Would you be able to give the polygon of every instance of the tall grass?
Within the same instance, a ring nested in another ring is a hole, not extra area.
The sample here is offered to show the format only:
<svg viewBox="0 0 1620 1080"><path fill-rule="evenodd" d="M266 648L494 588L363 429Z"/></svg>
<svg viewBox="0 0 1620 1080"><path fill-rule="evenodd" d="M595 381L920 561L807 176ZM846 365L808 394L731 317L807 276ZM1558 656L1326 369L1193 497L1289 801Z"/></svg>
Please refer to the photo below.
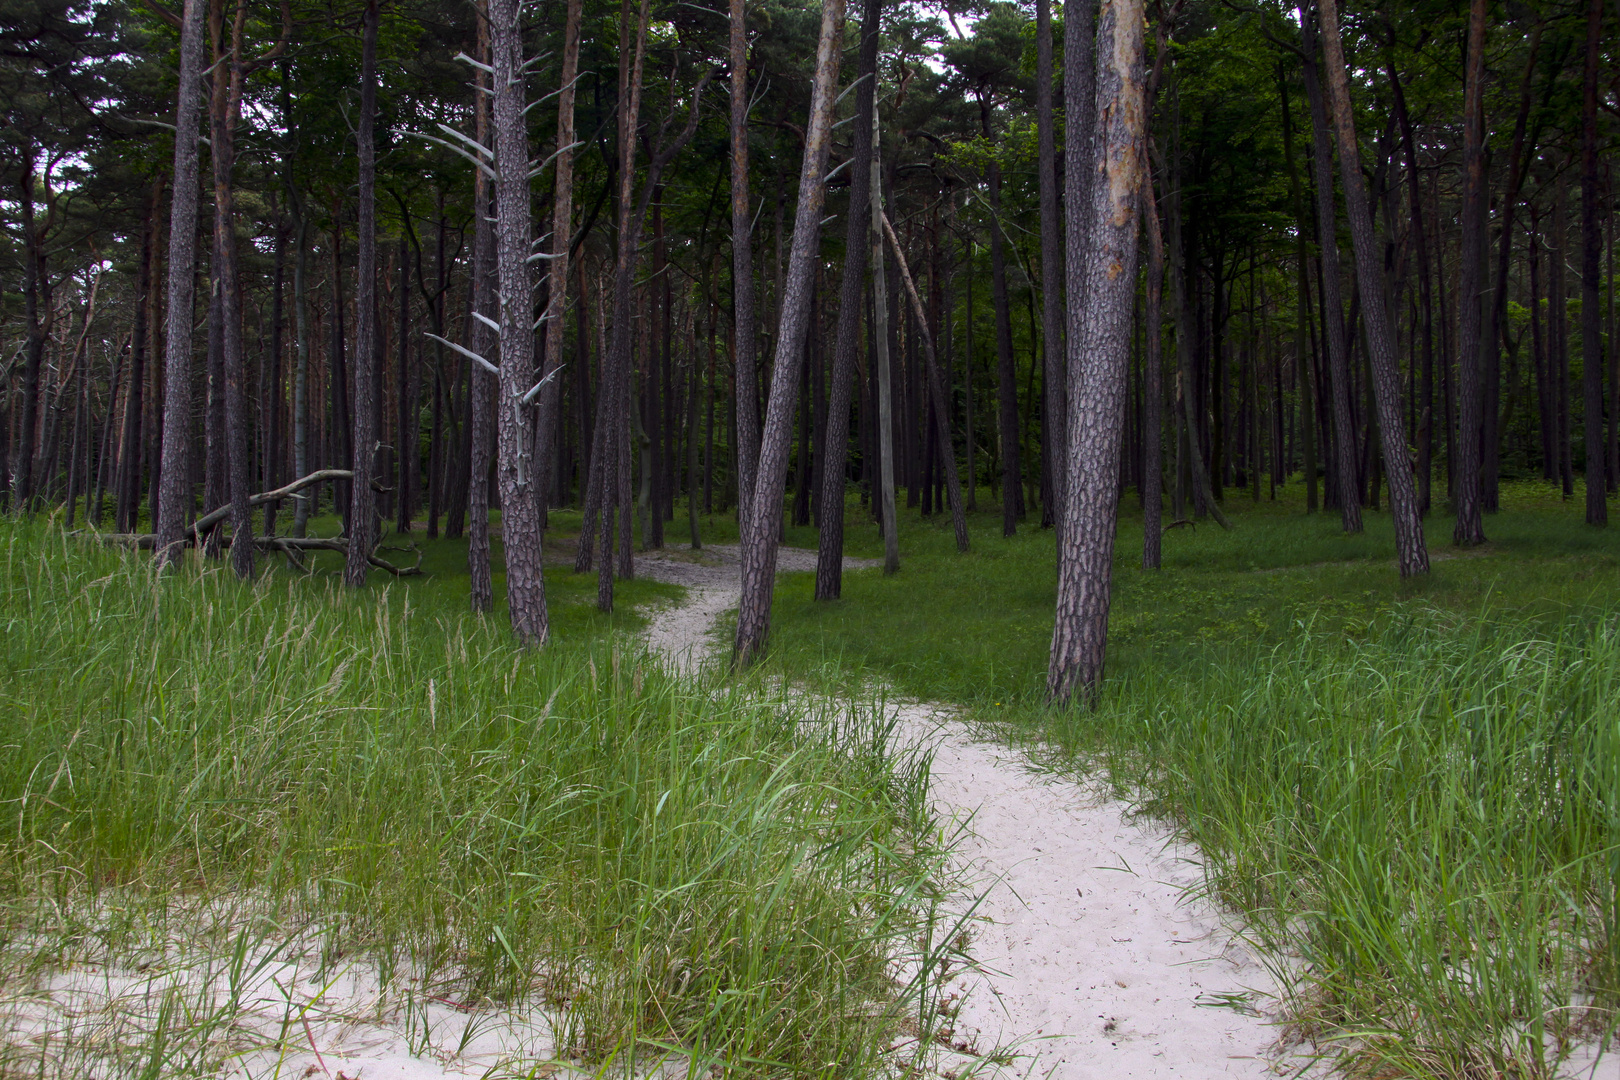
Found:
<svg viewBox="0 0 1620 1080"><path fill-rule="evenodd" d="M1176 824L1203 849L1211 893L1246 916L1293 987L1294 1032L1338 1053L1351 1073L1473 1080L1548 1077L1575 1041L1603 1041L1620 1018L1620 549L1543 484L1505 486L1503 511L1486 522L1491 544L1462 553L1448 545L1449 519L1428 519L1435 570L1418 582L1398 579L1387 515L1369 514L1367 533L1346 537L1329 515L1304 516L1298 490L1274 505L1229 496L1232 532L1206 526L1167 533L1163 570L1139 569L1140 519L1127 498L1117 546L1107 680L1096 711L1061 712L1045 707L1043 687L1056 587L1052 537L1029 527L1004 540L988 515L975 522L972 555L958 556L938 523L903 517L901 574L848 573L841 602L813 603L808 575L779 584L772 661L781 672L831 685L888 684L920 697L958 701L969 716L1077 773L1107 770L1124 796Z"/></svg>
<svg viewBox="0 0 1620 1080"><path fill-rule="evenodd" d="M1294 1019L1303 1036L1344 1040L1356 1064L1377 1075L1545 1077L1575 1039L1614 1031L1620 998L1620 619L1538 620L1490 614L1468 621L1416 607L1382 617L1362 642L1315 632L1248 662L1212 665L1194 678L1134 679L1096 713L1043 718L1040 731L1074 752L1101 755L1115 781L1146 810L1178 822L1205 853L1209 889L1248 916L1276 953L1297 956Z"/></svg>
<svg viewBox="0 0 1620 1080"><path fill-rule="evenodd" d="M895 984L894 965L926 922L937 855L929 846L925 761L894 756L873 711L843 717L798 700L674 682L622 636L524 652L493 623L397 588L352 596L332 587L271 577L248 587L213 569L157 577L140 558L98 550L39 525L0 520L0 977L13 984L86 961L121 963L165 939L164 924L212 903L250 906L280 925L314 927L329 955L366 954L380 967L454 982L463 1000L542 1000L560 1016L564 1053L587 1064L673 1051L727 1074L863 1075L919 989ZM189 1047L145 1045L166 1075L209 1070L206 1025L191 1027ZM0 1073L48 1074L56 1057L10 1037L0 1051Z"/></svg>

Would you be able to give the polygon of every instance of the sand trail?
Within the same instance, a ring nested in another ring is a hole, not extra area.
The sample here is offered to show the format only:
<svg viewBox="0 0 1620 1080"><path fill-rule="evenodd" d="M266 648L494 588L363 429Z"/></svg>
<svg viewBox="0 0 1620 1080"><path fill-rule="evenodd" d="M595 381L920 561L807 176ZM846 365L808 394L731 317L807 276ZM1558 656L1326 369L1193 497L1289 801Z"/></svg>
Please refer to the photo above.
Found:
<svg viewBox="0 0 1620 1080"><path fill-rule="evenodd" d="M983 895L972 915L969 951L979 968L957 974L947 991L955 1017L946 1023L950 1048L934 1064L942 1075L986 1074L1059 1080L1264 1077L1293 1074L1307 1063L1278 1061L1276 1026L1266 1018L1275 1001L1275 983L1214 907L1188 893L1202 878L1197 851L1130 817L1126 805L1060 777L1035 770L1016 750L977 741L944 710L916 703L899 705L901 738L933 750L933 798L947 831L967 825L957 856L972 894L960 898L964 910ZM737 603L739 574L735 546L693 552L645 553L638 558L638 572L689 587L687 602L652 612L648 642L675 666L690 672L711 656L713 621ZM782 548L779 570L814 570L815 552ZM1014 1058L993 1066L984 1056L1010 1048Z"/></svg>

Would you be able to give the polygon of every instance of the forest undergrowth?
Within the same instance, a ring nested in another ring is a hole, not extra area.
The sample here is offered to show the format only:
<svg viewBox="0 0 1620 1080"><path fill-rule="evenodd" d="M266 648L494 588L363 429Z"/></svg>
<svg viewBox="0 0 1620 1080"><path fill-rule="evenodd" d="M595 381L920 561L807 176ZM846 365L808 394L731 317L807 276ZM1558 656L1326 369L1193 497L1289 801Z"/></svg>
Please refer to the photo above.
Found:
<svg viewBox="0 0 1620 1080"><path fill-rule="evenodd" d="M875 709L838 714L806 699L673 680L622 632L636 620L561 603L555 643L542 651L517 649L501 622L466 615L465 594L429 577L346 595L332 578L273 572L246 586L220 567L157 576L146 559L71 539L52 525L0 517L0 897L0 1076L208 1076L299 1051L310 1028L290 995L279 1028L254 1026L242 990L300 948L317 984L349 965L366 965L378 978L377 1014L431 1000L479 1013L523 1008L546 1014L552 1045L515 1053L493 1075L551 1075L550 1056L587 1070L645 1064L668 1054L693 1075L866 1075L929 990L920 946L941 886L942 861L926 806L927 760L893 754ZM91 1012L50 1010L65 977L83 970L126 989ZM570 575L559 570L554 597L567 599ZM458 1048L423 1046L448 1061Z"/></svg>
<svg viewBox="0 0 1620 1080"><path fill-rule="evenodd" d="M1456 1079L1552 1077L1566 1054L1614 1035L1620 1004L1620 548L1550 489L1527 483L1508 487L1502 512L1487 518L1488 546L1465 551L1450 547L1448 517L1427 520L1435 571L1424 581L1399 580L1387 515L1369 514L1364 535L1340 534L1335 515L1304 516L1296 500L1251 504L1246 493L1229 493L1230 534L1209 523L1168 532L1162 571L1140 569L1141 515L1126 515L1117 545L1108 683L1096 710L1051 711L1041 699L1055 588L1051 534L1030 526L1003 540L998 516L976 520L971 555L955 555L947 523L903 518L901 574L849 573L838 604L814 605L807 574L779 584L774 660L778 671L841 689L873 684L960 704L969 720L1026 746L1047 768L1104 777L1143 813L1172 822L1204 851L1207 891L1239 913L1291 982L1289 1037L1315 1043L1351 1075Z"/></svg>

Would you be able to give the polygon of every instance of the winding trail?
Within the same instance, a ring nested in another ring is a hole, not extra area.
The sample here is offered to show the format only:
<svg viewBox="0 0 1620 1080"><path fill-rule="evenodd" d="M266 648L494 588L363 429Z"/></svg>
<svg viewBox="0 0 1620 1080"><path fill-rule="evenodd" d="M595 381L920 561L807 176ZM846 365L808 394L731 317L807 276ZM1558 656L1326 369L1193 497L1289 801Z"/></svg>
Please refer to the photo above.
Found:
<svg viewBox="0 0 1620 1080"><path fill-rule="evenodd" d="M947 835L965 824L957 855L971 892L958 902L965 911L980 894L969 951L978 969L960 971L948 986L950 1051L943 1050L933 1069L948 1080L968 1073L1063 1080L1125 1080L1129 1078L1257 1078L1296 1074L1306 1062L1280 1060L1276 1028L1263 1014L1274 1003L1275 983L1213 906L1188 892L1202 881L1197 851L1130 817L1126 805L1061 777L1037 771L1015 750L975 740L945 709L914 703L896 705L906 741L933 750L933 798ZM737 548L711 547L699 552L638 552L638 572L689 588L687 602L651 612L648 642L675 667L691 672L710 657L713 621L739 600ZM781 571L814 570L815 552L783 547L778 565ZM1011 1062L989 1066L991 1051L1012 1051ZM846 570L873 564L846 558Z"/></svg>

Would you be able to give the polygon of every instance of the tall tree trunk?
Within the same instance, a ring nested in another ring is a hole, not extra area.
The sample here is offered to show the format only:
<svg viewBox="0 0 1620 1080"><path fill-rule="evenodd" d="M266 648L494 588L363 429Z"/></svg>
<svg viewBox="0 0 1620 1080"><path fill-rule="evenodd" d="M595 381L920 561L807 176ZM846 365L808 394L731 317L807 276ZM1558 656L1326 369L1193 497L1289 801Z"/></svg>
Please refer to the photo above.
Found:
<svg viewBox="0 0 1620 1080"><path fill-rule="evenodd" d="M880 222L883 215L881 136L879 121L879 103L874 97L872 109L871 144L872 164L869 213L871 229L871 247L869 255L872 271L872 365L876 386L875 401L879 491L874 503L885 548L884 573L889 576L899 571L898 532L895 493L891 350L889 298Z"/></svg>
<svg viewBox="0 0 1620 1080"><path fill-rule="evenodd" d="M814 596L817 601L837 600L841 595L845 513L845 485L851 405L862 320L863 297L870 253L869 238L873 201L870 197L874 160L874 103L882 0L865 0L858 62L856 98L852 122L852 154L845 245L827 419L823 441L818 556Z"/></svg>
<svg viewBox="0 0 1620 1080"><path fill-rule="evenodd" d="M582 0L567 0L558 106L551 255L548 264L549 284L543 375L552 379L541 392L537 425L541 446L555 447L561 420L561 377L554 374L563 363L573 205L573 171L576 128L575 117L575 83L578 78ZM541 463L541 493L548 490L559 466L551 453ZM578 333L583 340L585 321L581 313ZM584 309L582 293L580 312ZM542 505L542 525L545 519Z"/></svg>
<svg viewBox="0 0 1620 1080"><path fill-rule="evenodd" d="M1417 436L1417 480L1420 512L1427 513L1431 505L1433 433L1433 301L1428 242L1415 137L1398 72L1391 59L1386 66L1392 91L1393 107L1407 161L1407 176L1411 221L1411 234L1417 259L1422 325L1423 396Z"/></svg>
<svg viewBox="0 0 1620 1080"><path fill-rule="evenodd" d="M649 2L642 0L631 46L631 0L623 0L620 12L618 151L618 233L613 292L612 339L602 358L597 422L599 447L601 512L598 559L598 609L610 613L613 604L614 524L616 514L628 513L628 443L629 367L632 360L632 287L641 225L634 206L635 157ZM618 526L626 536L632 526L627 516Z"/></svg>
<svg viewBox="0 0 1620 1080"><path fill-rule="evenodd" d="M1325 313L1323 329L1328 353L1333 431L1334 474L1343 530L1349 534L1362 532L1360 505L1354 489L1354 478L1357 474L1355 430L1351 415L1351 383L1337 240L1337 227L1333 193L1331 134L1316 58L1316 17L1307 7L1301 10L1304 43L1303 74L1313 122L1313 170L1315 182L1317 232L1321 272L1321 298ZM1350 168L1359 167L1353 159Z"/></svg>
<svg viewBox="0 0 1620 1080"><path fill-rule="evenodd" d="M1064 68L1072 73L1096 63L1093 147L1070 141L1066 168L1069 173L1088 172L1096 179L1085 205L1069 204L1071 223L1086 221L1090 227L1071 231L1066 250L1069 307L1068 372L1069 427L1064 464L1067 475L1058 570L1058 599L1048 676L1048 693L1056 703L1067 704L1077 691L1094 703L1103 671L1118 504L1118 477L1138 250L1137 229L1146 153L1146 115L1143 70L1143 10L1140 0L1103 0L1096 30L1095 61L1080 49L1079 35L1070 30Z"/></svg>
<svg viewBox="0 0 1620 1080"><path fill-rule="evenodd" d="M1357 276L1362 297L1365 338L1377 406L1377 421L1386 469L1399 568L1402 578L1429 572L1429 561L1401 419L1399 371L1380 252L1375 238L1368 199L1362 177L1348 83L1348 74L1340 40L1335 0L1320 0L1325 65L1339 144L1340 172L1357 264Z"/></svg>
<svg viewBox="0 0 1620 1080"><path fill-rule="evenodd" d="M1501 445L1508 421L1499 410L1499 379L1500 357L1507 317L1507 302L1516 213L1529 163L1526 138L1532 100L1533 77L1539 52L1543 24L1539 19L1533 28L1527 48L1528 56L1521 81L1519 101L1509 159L1509 181L1501 201L1501 220L1496 274L1487 309L1483 337L1485 346L1483 451L1481 489L1485 512L1496 512L1500 506L1500 469Z"/></svg>
<svg viewBox="0 0 1620 1080"><path fill-rule="evenodd" d="M306 287L308 255L308 224L303 209L296 210L293 299L295 339L295 362L292 411L294 472L301 477L310 473L309 447L309 370L310 360L307 292ZM307 497L300 498L295 502L292 536L305 537L312 501L316 494L312 491Z"/></svg>
<svg viewBox="0 0 1620 1080"><path fill-rule="evenodd" d="M737 420L736 473L738 496L738 519L745 531L749 519L759 453L759 433L755 311L755 285L752 261L749 185L747 30L744 0L730 0L730 48L731 83L730 117L733 293L734 331L735 404Z"/></svg>
<svg viewBox="0 0 1620 1080"><path fill-rule="evenodd" d="M1142 459L1140 485L1144 512L1144 540L1142 563L1143 569L1159 569L1161 564L1162 518L1162 359L1162 294L1164 271L1164 245L1150 170L1144 170L1141 200L1148 250L1148 260L1145 279L1145 355L1143 373Z"/></svg>
<svg viewBox="0 0 1620 1080"><path fill-rule="evenodd" d="M372 487L377 426L376 402L371 392L374 367L377 361L378 311L376 290L378 273L375 207L376 156L375 139L377 37L380 18L380 0L367 0L363 13L361 95L357 138L358 150L356 338L353 372L354 406L354 435L350 467L354 473L350 487L349 542L343 581L350 589L364 586L375 541L375 494Z"/></svg>
<svg viewBox="0 0 1620 1080"><path fill-rule="evenodd" d="M791 250L777 336L770 394L751 506L742 545L742 585L733 662L745 667L762 653L768 632L798 368L803 358L815 264L819 249L819 223L825 196L825 176L844 22L844 0L825 0L822 17Z"/></svg>
<svg viewBox="0 0 1620 1080"><path fill-rule="evenodd" d="M1059 208L1053 100L1053 50L1049 0L1036 0L1038 165L1040 213L1043 348L1044 358L1044 421L1043 460L1051 481L1051 504L1046 508L1061 541L1062 515L1053 509L1064 506L1066 473L1058 464L1066 439L1066 387L1064 375L1063 251L1062 244L1063 225ZM1066 115L1074 118L1075 128L1067 136L1089 142L1092 134L1089 111L1079 115L1066 108ZM1083 22L1082 35L1091 37L1096 0L1081 0L1074 15ZM1091 96L1094 76L1076 71L1075 78L1080 85L1077 97ZM1082 189L1089 177L1075 177Z"/></svg>
<svg viewBox="0 0 1620 1080"><path fill-rule="evenodd" d="M149 326L164 182L161 176L152 182L142 236L142 248L137 278L132 348L132 360L124 413L115 519L116 527L121 532L135 532L140 499L143 399L148 351Z"/></svg>
<svg viewBox="0 0 1620 1080"><path fill-rule="evenodd" d="M1454 543L1462 547L1484 543L1481 479L1484 391L1481 373L1484 277L1487 246L1487 188L1483 97L1486 0L1470 0L1465 63L1466 76L1464 93L1461 228L1458 264L1458 353L1459 430L1457 434L1453 500L1455 514Z"/></svg>
<svg viewBox="0 0 1620 1080"><path fill-rule="evenodd" d="M494 609L489 526L490 494L490 465L494 447L494 430L497 391L496 376L475 364L470 373L471 389L469 464L469 529L468 562L470 581L469 603L473 612L488 613ZM467 334L470 351L486 358L499 356L500 343L490 323L500 324L495 261L495 238L489 179L481 168L474 175L474 237L471 280L473 318L468 320ZM488 73L475 67L474 139L482 146L489 147L492 139ZM475 47L481 64L491 64L488 3L479 3Z"/></svg>
<svg viewBox="0 0 1620 1080"><path fill-rule="evenodd" d="M991 267L998 367L998 413L1002 474L1003 533L1009 537L1015 534L1022 511L1020 440L1018 425L1017 390L1006 274L1005 241L1001 225L1001 173L999 163L992 158L987 176L991 222ZM986 140L993 139L990 98L987 90L981 87L979 103L982 129ZM1085 139L1072 131L1066 138L1070 144L1085 145ZM1076 21L1089 26L1089 21L1081 15ZM1066 173L1066 184L1074 182ZM1084 85L1082 75L1076 82ZM1068 115L1079 115L1077 110Z"/></svg>
<svg viewBox="0 0 1620 1080"><path fill-rule="evenodd" d="M185 0L181 33L179 84L177 99L169 262L163 420L163 444L154 551L160 565L173 565L181 558L185 516L189 506L189 452L191 445L191 359L196 241L198 170L197 140L201 108L202 47L207 0ZM25 435L31 433L25 419Z"/></svg>
<svg viewBox="0 0 1620 1080"><path fill-rule="evenodd" d="M503 547L509 610L515 636L528 646L544 644L549 628L542 570L541 531L533 486L539 478L531 460L533 414L523 400L534 382L533 285L527 259L531 251L530 189L520 6L518 0L489 0L492 51L496 226L496 263L499 289L500 356L497 401L497 466L503 517Z"/></svg>
<svg viewBox="0 0 1620 1080"><path fill-rule="evenodd" d="M969 551L969 540L949 425L945 387L923 304L912 279L901 247L887 216L883 215L880 222L893 250L903 287L911 301L923 347L929 395L934 426L933 435L944 469L946 490L952 517L957 551Z"/></svg>
<svg viewBox="0 0 1620 1080"><path fill-rule="evenodd" d="M415 484L420 468L418 440L419 394L418 366L411 365L410 249L406 237L402 235L399 242L396 390L396 413L395 528L397 533L408 534L412 531L412 519L415 507Z"/></svg>
<svg viewBox="0 0 1620 1080"><path fill-rule="evenodd" d="M1597 113L1602 14L1601 0L1588 0L1582 123L1582 349L1584 374L1586 467L1585 472L1586 524L1604 527L1608 521L1605 475L1607 451L1603 418L1600 266L1602 239L1599 217L1599 183Z"/></svg>

